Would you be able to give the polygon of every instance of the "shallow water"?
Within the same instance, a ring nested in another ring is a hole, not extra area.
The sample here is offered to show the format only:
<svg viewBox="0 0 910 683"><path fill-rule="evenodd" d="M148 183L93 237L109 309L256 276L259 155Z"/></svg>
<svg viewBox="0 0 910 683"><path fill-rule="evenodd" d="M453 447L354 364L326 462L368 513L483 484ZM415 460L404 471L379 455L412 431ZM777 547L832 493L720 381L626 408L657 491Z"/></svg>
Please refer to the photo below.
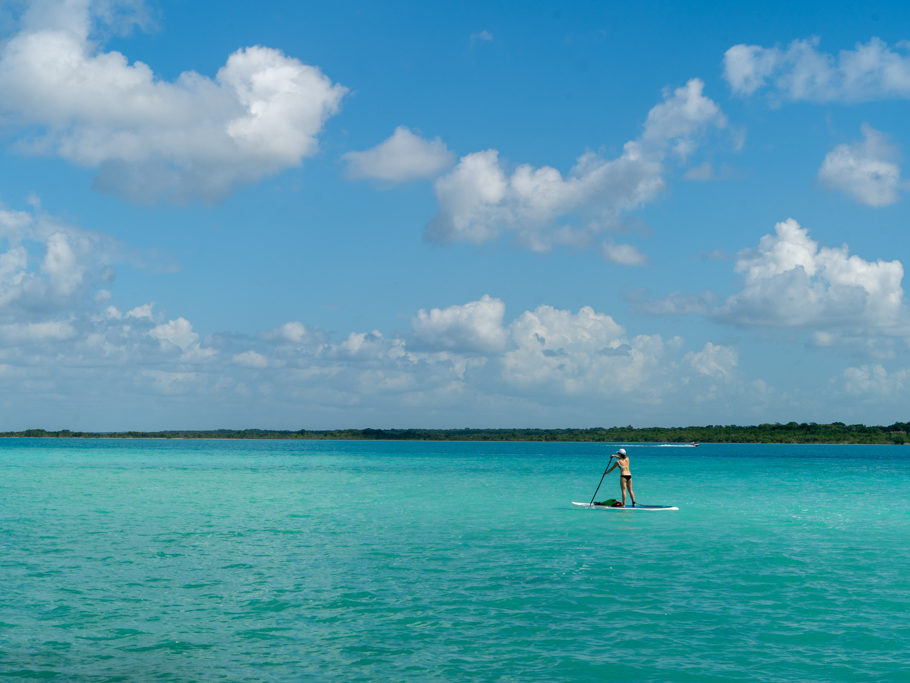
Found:
<svg viewBox="0 0 910 683"><path fill-rule="evenodd" d="M685 681L910 680L910 447L703 445L695 449L628 445L639 503L679 505L679 512L630 513L572 508L570 500L589 501L613 447L597 444L234 441L0 440L0 675L15 677L174 680L601 680L608 678ZM618 480L611 473L597 498L619 497Z"/></svg>

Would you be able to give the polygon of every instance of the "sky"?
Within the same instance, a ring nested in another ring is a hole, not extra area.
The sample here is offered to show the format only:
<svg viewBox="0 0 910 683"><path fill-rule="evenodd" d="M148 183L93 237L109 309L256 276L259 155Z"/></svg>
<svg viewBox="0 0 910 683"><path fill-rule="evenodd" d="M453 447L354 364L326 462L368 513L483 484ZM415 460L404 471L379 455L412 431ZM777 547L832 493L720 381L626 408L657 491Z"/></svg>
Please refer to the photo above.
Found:
<svg viewBox="0 0 910 683"><path fill-rule="evenodd" d="M0 431L33 428L87 430L668 426L810 422L885 424L910 419L910 317L904 291L910 187L910 7L907 3L789 2L411 2L263 3L168 0L8 0L0 3Z"/></svg>

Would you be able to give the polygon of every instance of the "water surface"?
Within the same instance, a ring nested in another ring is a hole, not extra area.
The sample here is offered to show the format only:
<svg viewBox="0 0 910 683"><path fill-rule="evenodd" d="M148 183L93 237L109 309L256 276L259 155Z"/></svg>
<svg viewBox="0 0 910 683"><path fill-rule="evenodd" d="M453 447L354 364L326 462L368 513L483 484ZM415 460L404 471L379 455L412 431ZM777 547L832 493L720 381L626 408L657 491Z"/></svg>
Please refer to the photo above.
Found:
<svg viewBox="0 0 910 683"><path fill-rule="evenodd" d="M572 508L571 500L589 500L615 445L500 443L0 439L0 675L17 678L191 680L634 680L711 681L756 680L878 681L910 679L910 448L885 446L700 445L697 449L628 445L639 503L678 505L679 512L629 513ZM619 497L618 479L611 473L597 498Z"/></svg>

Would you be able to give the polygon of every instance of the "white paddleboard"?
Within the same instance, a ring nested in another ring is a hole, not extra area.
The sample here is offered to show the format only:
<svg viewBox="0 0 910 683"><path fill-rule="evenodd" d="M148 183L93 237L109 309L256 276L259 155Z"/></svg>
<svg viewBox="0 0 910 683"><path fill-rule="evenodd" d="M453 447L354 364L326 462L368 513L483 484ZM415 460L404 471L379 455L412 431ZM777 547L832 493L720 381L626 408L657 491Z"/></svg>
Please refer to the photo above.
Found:
<svg viewBox="0 0 910 683"><path fill-rule="evenodd" d="M590 503L578 502L573 501L572 505L584 508L603 510L630 511L674 511L680 509L675 506L643 505L638 505L634 507L616 507L599 505L595 505Z"/></svg>

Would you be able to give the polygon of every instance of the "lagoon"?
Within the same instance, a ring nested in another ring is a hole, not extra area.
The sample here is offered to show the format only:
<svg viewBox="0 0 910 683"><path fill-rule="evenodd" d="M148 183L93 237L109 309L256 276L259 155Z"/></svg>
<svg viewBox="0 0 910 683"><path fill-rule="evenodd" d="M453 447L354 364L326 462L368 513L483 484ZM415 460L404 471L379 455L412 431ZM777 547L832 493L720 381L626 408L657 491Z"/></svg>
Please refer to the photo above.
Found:
<svg viewBox="0 0 910 683"><path fill-rule="evenodd" d="M581 680L626 679L682 681L785 680L906 680L910 643L910 450L899 446L702 445L694 449L627 443L639 503L679 505L679 512L634 514L576 509L569 501L590 499L615 444L318 441L2 439L0 448L0 675L8 677L185 680ZM611 473L597 498L618 497L619 485Z"/></svg>

